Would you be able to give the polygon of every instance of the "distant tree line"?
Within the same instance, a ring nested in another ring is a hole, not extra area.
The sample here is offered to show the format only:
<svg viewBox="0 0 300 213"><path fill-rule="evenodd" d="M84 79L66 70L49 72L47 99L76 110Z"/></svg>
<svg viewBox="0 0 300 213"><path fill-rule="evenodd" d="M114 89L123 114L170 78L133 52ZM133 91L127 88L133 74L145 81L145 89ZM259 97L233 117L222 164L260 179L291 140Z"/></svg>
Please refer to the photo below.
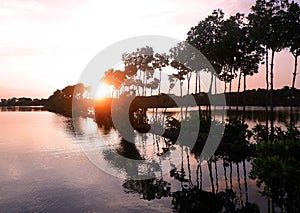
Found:
<svg viewBox="0 0 300 213"><path fill-rule="evenodd" d="M236 92L226 93L225 95L227 103L227 105L236 106L244 106L244 104L247 106L265 106L266 102L265 101L265 96L268 90L259 88L259 89L246 90L243 94L241 93ZM289 107L290 105L290 94L291 90L292 89L287 86L286 86L281 89L277 89L273 91L273 106L285 106ZM294 91L294 95L295 99L294 106L300 106L300 89L295 89ZM243 97L247 97L246 98L244 102ZM266 104L270 105L270 101ZM231 100L235 100L236 101L231 101Z"/></svg>
<svg viewBox="0 0 300 213"><path fill-rule="evenodd" d="M0 106L43 106L45 101L45 99L34 99L23 97L19 98L13 97L14 98L5 99L1 99Z"/></svg>

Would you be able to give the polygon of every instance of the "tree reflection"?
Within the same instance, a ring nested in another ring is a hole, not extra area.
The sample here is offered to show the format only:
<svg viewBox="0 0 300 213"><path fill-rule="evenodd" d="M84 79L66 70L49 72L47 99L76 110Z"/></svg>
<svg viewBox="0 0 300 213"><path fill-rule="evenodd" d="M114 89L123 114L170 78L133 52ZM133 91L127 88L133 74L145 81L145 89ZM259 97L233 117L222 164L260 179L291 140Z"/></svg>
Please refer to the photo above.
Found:
<svg viewBox="0 0 300 213"><path fill-rule="evenodd" d="M203 175L201 161L196 168L196 184L194 184L192 172L191 157L187 147L181 147L181 158L182 160L180 165L170 170L170 178L161 176L159 177L143 180L138 180L126 179L123 184L124 192L130 194L138 194L142 199L151 200L160 199L164 197L172 197L172 209L177 212L260 212L259 208L256 204L248 202L248 195L246 195L246 202L242 202L242 192L240 180L240 170L239 163L236 162L237 176L238 182L237 182L240 193L240 197L234 192L232 188L228 188L228 183L223 191L219 191L218 184L218 176L217 165L218 159L214 157L207 161L211 185L211 191L204 190L202 189L203 181L202 177ZM245 190L247 192L245 161L243 161L243 167ZM222 159L224 171L230 165L229 162ZM176 182L180 183L180 189L176 188ZM227 179L227 174L224 173L225 179ZM214 182L214 174L215 176L216 186ZM214 173L213 171L213 165L215 168ZM185 154L187 158L183 158ZM231 184L232 182L232 176L231 178Z"/></svg>
<svg viewBox="0 0 300 213"><path fill-rule="evenodd" d="M257 205L246 201L245 206L241 200L241 197L237 197L236 193L231 189L229 189L226 185L226 189L224 191L218 192L218 189L214 189L212 166L213 161L211 158L207 163L208 166L211 185L211 192L202 189L202 177L200 187L198 177L197 175L197 183L194 187L191 178L189 171L189 179L184 178L186 175L183 168L179 172L175 169L170 173L173 178L181 183L181 190L178 190L172 193L172 208L177 212L258 212L260 211ZM201 169L201 164L198 164L197 169L197 174ZM216 171L216 186L218 186L218 174ZM216 160L215 162L215 169L217 167ZM187 163L188 168L190 167L189 162ZM236 168L239 174L239 167ZM242 193L241 187L240 192Z"/></svg>
<svg viewBox="0 0 300 213"><path fill-rule="evenodd" d="M152 135L126 131L126 139L122 138L116 146L103 152L104 158L113 167L125 174L125 180L122 186L125 193L139 195L142 199L149 200L160 199L166 197L172 198L172 207L174 211L183 212L260 212L257 205L249 202L246 165L246 159L252 155L252 149L249 138L251 136L247 130L248 126L243 121L235 120L230 120L226 123L224 136L214 156L204 163L200 157L208 134L212 125L217 126L222 125L220 122L202 117L200 120L201 124L198 130L196 121L193 117L185 116L178 119L173 115L168 114L165 118L165 131L162 137L152 132ZM176 140L181 127L190 130L190 134L198 134L198 138L195 145L183 140ZM169 177L163 176L162 161L170 161L171 168L169 171ZM178 157L182 160L178 165L172 164L171 154L173 150L177 150ZM151 162L147 161L147 153L152 147L153 153L159 158L153 158ZM154 110L153 119L148 119L162 124ZM146 119L146 114L142 111L142 117ZM147 144L152 139L151 145ZM208 179L203 178L208 174ZM193 164L196 160L197 165Z"/></svg>
<svg viewBox="0 0 300 213"><path fill-rule="evenodd" d="M167 182L162 179L154 178L150 178L152 179L140 180L125 180L125 181L122 186L123 186L125 193L130 193L137 194L141 195L142 199L148 200L148 201L156 199L160 199L163 197L167 197L171 196L171 187L170 183Z"/></svg>

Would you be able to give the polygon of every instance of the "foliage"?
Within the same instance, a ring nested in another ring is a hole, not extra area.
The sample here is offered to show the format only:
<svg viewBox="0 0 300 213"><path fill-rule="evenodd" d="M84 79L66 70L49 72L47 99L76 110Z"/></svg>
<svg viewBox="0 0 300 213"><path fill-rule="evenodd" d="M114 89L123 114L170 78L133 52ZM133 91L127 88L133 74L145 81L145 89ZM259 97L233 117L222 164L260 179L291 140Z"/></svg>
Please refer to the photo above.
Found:
<svg viewBox="0 0 300 213"><path fill-rule="evenodd" d="M87 111L89 104L90 106L89 100L84 98L84 95L88 88L87 88L81 83L78 84L70 86L68 86L61 90L56 90L45 102L45 108L50 111L56 112L67 116L72 116L72 111L73 110L82 115L87 115ZM75 107L72 109L72 106L73 101L76 102L76 109Z"/></svg>
<svg viewBox="0 0 300 213"><path fill-rule="evenodd" d="M295 127L289 127L287 131L282 131L281 129L277 129L274 141L262 140L256 146L258 156L253 160L253 167L250 174L250 178L255 179L259 188L263 183L264 187L262 195L272 199L272 201L276 206L285 208L289 212L299 212L300 208L300 198L299 194L300 188L300 166L300 131Z"/></svg>
<svg viewBox="0 0 300 213"><path fill-rule="evenodd" d="M1 99L0 104L0 106L39 106L43 105L45 100L43 99L34 99L23 97L19 98L13 97L14 98L5 99Z"/></svg>
<svg viewBox="0 0 300 213"><path fill-rule="evenodd" d="M252 146L249 141L252 134L250 130L248 130L248 125L241 120L237 119L231 119L227 122L225 126L224 133L222 138L221 143L217 151L217 154L224 156L222 157L226 157L230 160L233 161L238 162L252 155L253 153Z"/></svg>
<svg viewBox="0 0 300 213"><path fill-rule="evenodd" d="M167 116L166 119L166 129L173 131L180 131L181 125L180 121L175 118L171 116Z"/></svg>

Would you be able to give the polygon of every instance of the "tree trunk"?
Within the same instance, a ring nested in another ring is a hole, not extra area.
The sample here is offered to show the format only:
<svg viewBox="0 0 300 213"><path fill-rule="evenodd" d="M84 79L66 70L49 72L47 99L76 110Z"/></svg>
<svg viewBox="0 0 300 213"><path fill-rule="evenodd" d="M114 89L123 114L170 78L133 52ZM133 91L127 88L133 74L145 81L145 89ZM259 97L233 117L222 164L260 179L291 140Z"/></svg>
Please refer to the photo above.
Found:
<svg viewBox="0 0 300 213"><path fill-rule="evenodd" d="M271 131L270 140L272 141L274 138L274 111L273 106L274 108L273 103L273 92L274 86L273 82L274 72L273 74L274 70L274 58L275 52L276 51L272 50L271 60L270 75L270 98L271 114L270 124L271 126Z"/></svg>
<svg viewBox="0 0 300 213"><path fill-rule="evenodd" d="M198 79L198 91L200 94L201 90L201 72L199 72Z"/></svg>
<svg viewBox="0 0 300 213"><path fill-rule="evenodd" d="M139 80L143 82L141 79L142 79L142 71L140 71L139 76ZM140 95L140 90L139 92L139 97ZM138 88L139 90L139 85ZM142 84L141 86L143 86ZM141 89L143 89L142 87Z"/></svg>
<svg viewBox="0 0 300 213"><path fill-rule="evenodd" d="M196 171L196 177L197 187L195 188L199 189L200 188L199 177L199 170L201 166L201 163L198 163Z"/></svg>
<svg viewBox="0 0 300 213"><path fill-rule="evenodd" d="M238 87L236 101L236 119L238 115L239 98L240 90L241 79L242 71L240 70L238 82Z"/></svg>
<svg viewBox="0 0 300 213"><path fill-rule="evenodd" d="M161 72L162 72L160 69L159 80L158 91L158 95L160 95L161 91Z"/></svg>
<svg viewBox="0 0 300 213"><path fill-rule="evenodd" d="M207 108L207 118L211 119L211 103L208 103ZM211 80L209 90L209 94L212 94L213 78L213 74L214 75L212 71L211 74Z"/></svg>
<svg viewBox="0 0 300 213"><path fill-rule="evenodd" d="M226 79L224 83L225 84L224 87L224 94L226 100L226 96L227 84ZM222 113L222 122L224 122L224 113ZM223 112L225 109L225 105L223 105L222 108Z"/></svg>
<svg viewBox="0 0 300 213"><path fill-rule="evenodd" d="M239 164L237 161L236 165L237 173L237 177L238 187L240 191L240 198L242 206L243 206L243 203L241 197L242 199L242 192L241 188L240 175Z"/></svg>
<svg viewBox="0 0 300 213"><path fill-rule="evenodd" d="M243 99L243 123L245 120L245 112L246 98L246 78L247 76L244 72L244 84Z"/></svg>
<svg viewBox="0 0 300 213"><path fill-rule="evenodd" d="M228 100L229 110L231 110L231 98L232 84L232 79L230 79L229 86L229 93ZM230 73L232 74L232 69L231 67Z"/></svg>
<svg viewBox="0 0 300 213"><path fill-rule="evenodd" d="M147 85L148 81L147 77L146 75L145 81L144 87L145 91L144 92L144 96L148 95L147 94ZM145 76L146 74L146 72L145 70Z"/></svg>
<svg viewBox="0 0 300 213"><path fill-rule="evenodd" d="M198 70L196 73L195 86L195 94L197 94L198 82Z"/></svg>
<svg viewBox="0 0 300 213"><path fill-rule="evenodd" d="M190 160L189 153L186 147L186 153L188 166L189 182L191 183L192 182L192 178L190 164ZM161 177L163 176L162 174Z"/></svg>
<svg viewBox="0 0 300 213"><path fill-rule="evenodd" d="M266 115L265 113L266 119L265 117L266 121L266 127L267 133L266 137L268 140L269 134L269 130L268 113L268 101L269 103L268 99L269 99L268 95L269 85L269 74L268 69L269 67L268 62L269 64L268 54L268 50L266 46L266 57L265 61L266 67L266 92L265 97L266 111Z"/></svg>
<svg viewBox="0 0 300 213"><path fill-rule="evenodd" d="M244 178L244 185L245 189L246 201L246 205L248 202L248 193L247 178L247 174L245 162L245 159L243 159L243 164Z"/></svg>
<svg viewBox="0 0 300 213"><path fill-rule="evenodd" d="M214 90L214 94L217 94L217 82L216 84L217 80L217 76L215 74L214 79L214 88L215 86ZM215 114L216 111L216 107L218 106L214 105L214 118L215 120L216 112Z"/></svg>
<svg viewBox="0 0 300 213"><path fill-rule="evenodd" d="M292 84L291 90L290 101L290 123L291 127L294 123L293 107L295 98L294 96L295 84L296 77L297 73L297 57L298 59L297 53L295 53L294 58L294 68Z"/></svg>
<svg viewBox="0 0 300 213"><path fill-rule="evenodd" d="M215 74L214 83L215 89L214 94L217 94L217 76Z"/></svg>
<svg viewBox="0 0 300 213"><path fill-rule="evenodd" d="M218 181L218 173L217 166L217 162L215 159L214 164L215 168L216 182L216 193L218 193L219 184Z"/></svg>
<svg viewBox="0 0 300 213"><path fill-rule="evenodd" d="M212 161L210 158L207 162L209 172L210 182L211 180L211 185L212 193L215 193L214 183L213 179L212 168Z"/></svg>
<svg viewBox="0 0 300 213"><path fill-rule="evenodd" d="M188 87L187 90L187 95L189 95L190 87L190 85L191 75L187 74Z"/></svg>
<svg viewBox="0 0 300 213"><path fill-rule="evenodd" d="M146 83L145 85L146 79L146 71L144 71L143 82L143 96L145 96L145 92L146 88L145 90L146 87Z"/></svg>
<svg viewBox="0 0 300 213"><path fill-rule="evenodd" d="M226 189L228 189L228 180L227 176L225 162L223 158L223 167L224 171L225 185Z"/></svg>
<svg viewBox="0 0 300 213"><path fill-rule="evenodd" d="M229 177L230 181L230 189L234 188L233 187L232 176L232 163L231 160L229 164L230 166L230 179Z"/></svg>
<svg viewBox="0 0 300 213"><path fill-rule="evenodd" d="M183 81L180 81L180 95L182 98L182 91Z"/></svg>
<svg viewBox="0 0 300 213"><path fill-rule="evenodd" d="M211 72L211 78L209 90L209 94L212 94L213 78L214 75L213 72Z"/></svg>

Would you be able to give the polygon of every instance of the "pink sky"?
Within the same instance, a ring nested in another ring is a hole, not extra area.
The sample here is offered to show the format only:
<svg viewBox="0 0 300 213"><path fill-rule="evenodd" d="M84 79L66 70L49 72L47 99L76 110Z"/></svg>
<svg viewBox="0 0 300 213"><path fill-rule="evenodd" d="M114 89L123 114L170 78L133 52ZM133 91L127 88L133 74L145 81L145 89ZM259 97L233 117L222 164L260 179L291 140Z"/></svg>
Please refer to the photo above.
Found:
<svg viewBox="0 0 300 213"><path fill-rule="evenodd" d="M108 1L86 0L0 0L0 76L0 98L8 98L14 96L19 97L23 96L30 97L46 98L56 90L70 84L76 84L80 74L91 59L104 48L123 39L140 35L162 35L184 40L189 29L217 8L222 8L226 15L242 12L247 13L256 0L216 0L212 1L202 0L164 0L142 1L134 0L120 1L112 0ZM286 85L291 85L293 65L293 58L286 50L276 55L275 64L275 87L280 88ZM265 87L264 71L262 68L259 74L248 79L248 88ZM295 86L300 87L299 78Z"/></svg>

